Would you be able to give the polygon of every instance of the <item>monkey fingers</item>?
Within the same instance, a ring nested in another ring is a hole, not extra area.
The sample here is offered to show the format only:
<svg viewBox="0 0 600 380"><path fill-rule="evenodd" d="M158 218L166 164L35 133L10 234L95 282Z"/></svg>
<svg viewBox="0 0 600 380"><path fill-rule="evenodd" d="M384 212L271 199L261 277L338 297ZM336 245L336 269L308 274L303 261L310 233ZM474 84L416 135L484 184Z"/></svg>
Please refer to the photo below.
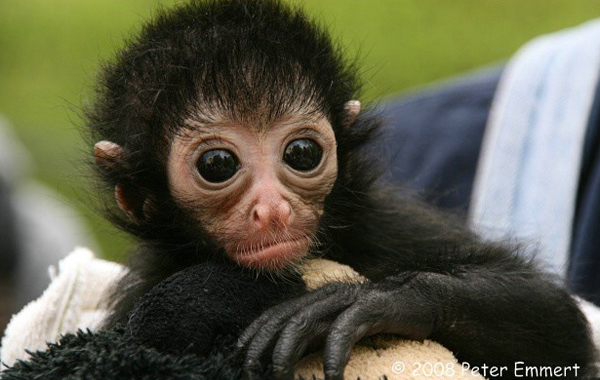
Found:
<svg viewBox="0 0 600 380"><path fill-rule="evenodd" d="M405 289L398 289L394 291L383 291L376 288L366 292L361 293L361 297L351 306L338 316L331 326L324 346L324 371L326 380L342 380L344 371L349 360L353 345L363 337L380 333L390 333L413 339L423 339L431 334L434 324L434 319L429 307L424 301L419 301Z"/></svg>
<svg viewBox="0 0 600 380"><path fill-rule="evenodd" d="M249 373L258 369L260 365L260 359L263 355L265 351L269 349L275 341L277 334L287 322L289 318L295 314L304 307L312 304L327 297L334 292L333 288L327 286L307 294L298 298L273 307L265 312L243 331L236 345L237 349L246 351L246 359L244 362L244 368L245 372Z"/></svg>
<svg viewBox="0 0 600 380"><path fill-rule="evenodd" d="M281 331L273 352L273 371L276 379L291 379L293 375L293 367L304 355L309 347L315 347L315 343L323 341L331 325L340 313L355 302L359 293L359 286L353 285L339 284L338 290L327 298L306 307L290 318L285 326Z"/></svg>
<svg viewBox="0 0 600 380"><path fill-rule="evenodd" d="M274 307L264 313L244 331L238 341L237 349L243 349L247 347L244 368L245 373L249 377L260 368L261 359L268 355L276 342L278 347L273 353L273 362L275 371L280 378L285 375L301 357L308 346L319 338L317 332L323 330L319 335L324 336L325 331L340 311L353 303L356 298L356 286L343 284L330 284L303 296ZM296 338L300 334L302 342L297 342ZM282 331L286 332L282 337Z"/></svg>

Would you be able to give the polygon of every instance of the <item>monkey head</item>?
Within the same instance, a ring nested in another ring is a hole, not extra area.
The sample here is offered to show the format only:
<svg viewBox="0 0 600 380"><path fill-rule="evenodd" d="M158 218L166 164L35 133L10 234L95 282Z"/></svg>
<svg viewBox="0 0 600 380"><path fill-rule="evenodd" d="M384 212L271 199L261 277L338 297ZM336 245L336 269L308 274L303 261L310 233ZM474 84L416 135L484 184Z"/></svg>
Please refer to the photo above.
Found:
<svg viewBox="0 0 600 380"><path fill-rule="evenodd" d="M360 111L360 102L354 100L358 87L355 74L324 31L306 19L300 10L290 9L274 0L227 0L193 2L171 12L158 15L103 73L97 101L88 116L95 143L95 157L102 177L115 196L121 215L114 218L120 226L151 243L195 249L194 255L202 256L203 247L211 245L221 250L225 256L244 267L271 272L286 268L308 254L318 241L317 233L325 202L343 169L345 152L361 135L348 131Z"/></svg>
<svg viewBox="0 0 600 380"><path fill-rule="evenodd" d="M172 138L166 165L169 191L177 206L183 210L221 246L230 259L245 267L262 270L273 271L285 268L307 254L316 238L317 228L325 200L335 183L338 172L336 138L330 123L324 115L313 113L306 115L298 113L289 115L267 126L257 121L245 122L213 117L214 122L202 122L187 119L185 125ZM115 143L104 140L95 144L95 154L100 164L117 160L124 154L122 147ZM114 186L117 205L133 220L137 219L135 208L120 184ZM351 123L361 109L358 100L346 103L346 122ZM151 200L144 199L145 206L149 207Z"/></svg>

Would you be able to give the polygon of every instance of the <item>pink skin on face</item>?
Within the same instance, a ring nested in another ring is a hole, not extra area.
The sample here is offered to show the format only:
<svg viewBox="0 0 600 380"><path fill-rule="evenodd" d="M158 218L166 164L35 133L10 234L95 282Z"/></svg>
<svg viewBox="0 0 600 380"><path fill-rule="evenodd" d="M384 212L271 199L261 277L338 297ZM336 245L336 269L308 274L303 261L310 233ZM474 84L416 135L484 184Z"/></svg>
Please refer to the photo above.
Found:
<svg viewBox="0 0 600 380"><path fill-rule="evenodd" d="M282 269L299 260L307 254L321 214L324 198L331 190L337 174L337 162L335 137L328 121L323 117L310 119L297 117L259 129L230 121L206 125L193 122L174 139L169 159L169 182L172 193L182 206L190 209L201 224L225 249L230 258L245 267L270 271ZM196 166L199 156L211 149L223 149L232 153L238 160L240 168L232 177L221 183L211 183L200 175ZM283 160L284 150L289 143L298 139L311 139L322 148L323 154L319 165L313 170L302 172L289 167Z"/></svg>

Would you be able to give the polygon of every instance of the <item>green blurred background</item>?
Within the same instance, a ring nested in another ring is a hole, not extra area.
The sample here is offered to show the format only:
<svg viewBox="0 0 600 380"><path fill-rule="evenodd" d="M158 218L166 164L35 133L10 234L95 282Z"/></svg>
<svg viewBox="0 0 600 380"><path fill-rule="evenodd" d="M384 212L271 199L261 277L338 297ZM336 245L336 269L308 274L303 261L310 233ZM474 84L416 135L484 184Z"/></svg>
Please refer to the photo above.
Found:
<svg viewBox="0 0 600 380"><path fill-rule="evenodd" d="M8 118L34 159L34 176L59 194L85 216L106 258L119 259L131 243L104 222L90 209L88 171L86 167L91 149L83 143L81 136L81 106L91 100L94 79L101 61L112 58L126 37L137 31L142 23L159 7L170 7L180 1L132 0L0 0L0 113ZM309 13L324 22L347 48L348 55L360 54L363 76L366 84L364 100L373 100L403 92L420 85L508 58L520 45L537 35L575 25L600 15L600 0L307 0L302 2Z"/></svg>

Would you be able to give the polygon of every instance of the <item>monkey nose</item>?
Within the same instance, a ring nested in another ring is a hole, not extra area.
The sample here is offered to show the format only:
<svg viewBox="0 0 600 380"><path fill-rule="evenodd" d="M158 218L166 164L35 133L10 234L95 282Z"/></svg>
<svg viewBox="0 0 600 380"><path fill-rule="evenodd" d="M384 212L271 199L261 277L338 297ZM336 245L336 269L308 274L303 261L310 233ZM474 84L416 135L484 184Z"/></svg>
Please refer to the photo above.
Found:
<svg viewBox="0 0 600 380"><path fill-rule="evenodd" d="M252 218L255 225L260 229L266 229L272 227L272 225L279 225L285 227L290 225L292 213L291 208L288 202L284 201L275 204L260 204L255 205L252 211Z"/></svg>

